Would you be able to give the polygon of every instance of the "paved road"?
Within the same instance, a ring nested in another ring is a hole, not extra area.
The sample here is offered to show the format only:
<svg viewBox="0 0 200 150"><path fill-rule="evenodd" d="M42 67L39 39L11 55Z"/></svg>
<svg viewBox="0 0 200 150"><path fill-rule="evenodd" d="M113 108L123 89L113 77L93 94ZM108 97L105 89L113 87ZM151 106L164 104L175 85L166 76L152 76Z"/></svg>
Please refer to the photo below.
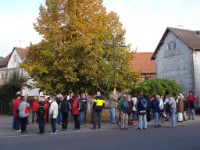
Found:
<svg viewBox="0 0 200 150"><path fill-rule="evenodd" d="M67 132L63 132L59 134L55 135L45 134L46 135L28 134L20 136L6 136L0 138L0 150L20 150L24 149L31 150L47 150L45 149L54 150L62 150L66 149L73 150L131 150L129 149L138 150L200 150L200 123L196 123L185 126L185 125L174 128L169 128L167 127L157 128L150 127L146 130L137 130L136 128L132 128L124 131L117 128L110 129L106 130L94 130Z"/></svg>

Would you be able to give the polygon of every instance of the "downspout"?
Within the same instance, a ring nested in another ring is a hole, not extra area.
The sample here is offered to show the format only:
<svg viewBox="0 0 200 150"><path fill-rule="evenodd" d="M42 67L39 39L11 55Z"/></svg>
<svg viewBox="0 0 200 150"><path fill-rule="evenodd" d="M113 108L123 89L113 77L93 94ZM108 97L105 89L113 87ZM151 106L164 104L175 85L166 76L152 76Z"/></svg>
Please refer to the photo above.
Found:
<svg viewBox="0 0 200 150"><path fill-rule="evenodd" d="M192 62L193 68L192 66L193 79L193 83L194 87L193 85L193 91L196 96L196 91L195 78L195 69L194 56L195 49L193 47L192 52ZM199 106L199 101L197 96L197 109Z"/></svg>
<svg viewBox="0 0 200 150"><path fill-rule="evenodd" d="M194 94L196 89L195 84L195 72L194 59L194 53L195 49L193 47L192 52L192 64L193 68L192 66L193 79L193 86L194 84L193 89Z"/></svg>

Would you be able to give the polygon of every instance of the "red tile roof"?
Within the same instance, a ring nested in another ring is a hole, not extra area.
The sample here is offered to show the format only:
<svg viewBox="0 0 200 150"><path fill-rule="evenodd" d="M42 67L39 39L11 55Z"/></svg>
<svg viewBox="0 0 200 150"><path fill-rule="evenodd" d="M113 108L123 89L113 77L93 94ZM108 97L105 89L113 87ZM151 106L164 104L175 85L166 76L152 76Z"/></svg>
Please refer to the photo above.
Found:
<svg viewBox="0 0 200 150"><path fill-rule="evenodd" d="M141 74L156 74L156 68L154 60L151 60L151 59L153 52L138 52L136 53L135 54L133 60L131 62L132 65L134 70L135 71L139 72L140 70Z"/></svg>

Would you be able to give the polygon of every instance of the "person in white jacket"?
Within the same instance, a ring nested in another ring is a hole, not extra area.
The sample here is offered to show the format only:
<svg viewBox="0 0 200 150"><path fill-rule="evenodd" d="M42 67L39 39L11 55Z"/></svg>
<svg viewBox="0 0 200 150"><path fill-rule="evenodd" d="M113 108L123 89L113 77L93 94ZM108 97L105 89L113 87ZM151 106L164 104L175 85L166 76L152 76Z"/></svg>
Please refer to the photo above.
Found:
<svg viewBox="0 0 200 150"><path fill-rule="evenodd" d="M51 124L52 130L51 134L57 134L56 121L58 114L58 105L54 98L55 97L51 97L50 101L51 103L49 110L49 115L51 119Z"/></svg>

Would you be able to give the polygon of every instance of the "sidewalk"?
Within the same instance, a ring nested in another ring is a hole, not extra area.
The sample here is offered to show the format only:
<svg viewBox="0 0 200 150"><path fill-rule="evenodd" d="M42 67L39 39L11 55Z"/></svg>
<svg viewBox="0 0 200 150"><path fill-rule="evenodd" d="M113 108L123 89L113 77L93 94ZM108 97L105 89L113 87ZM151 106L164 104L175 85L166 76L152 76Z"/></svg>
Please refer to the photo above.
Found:
<svg viewBox="0 0 200 150"><path fill-rule="evenodd" d="M93 125L89 123L87 124L81 125L81 129L77 131L78 130L74 130L74 124L69 123L68 125L68 129L65 131L61 131L62 126L60 125L57 126L58 132L58 134L68 133L81 132L86 132L90 131L91 132L105 130L119 130L119 127L115 124L106 123L102 123L102 127L101 129L91 130L91 128ZM18 133L13 131L12 126L12 116L0 116L0 139L1 137L10 136L21 136L25 134ZM39 131L38 124L34 123L34 124L27 125L27 129L28 133L25 135L37 135ZM190 120L179 123L177 121L177 127L179 126L193 124L200 123L200 115L196 115L196 119L194 120ZM46 123L45 130L45 134L50 134L51 130L51 127L49 123ZM154 120L150 121L152 122L148 122L148 128L152 128ZM132 130L137 129L137 126L129 125L129 129ZM165 124L160 124L164 127L168 127L167 126L166 122Z"/></svg>

